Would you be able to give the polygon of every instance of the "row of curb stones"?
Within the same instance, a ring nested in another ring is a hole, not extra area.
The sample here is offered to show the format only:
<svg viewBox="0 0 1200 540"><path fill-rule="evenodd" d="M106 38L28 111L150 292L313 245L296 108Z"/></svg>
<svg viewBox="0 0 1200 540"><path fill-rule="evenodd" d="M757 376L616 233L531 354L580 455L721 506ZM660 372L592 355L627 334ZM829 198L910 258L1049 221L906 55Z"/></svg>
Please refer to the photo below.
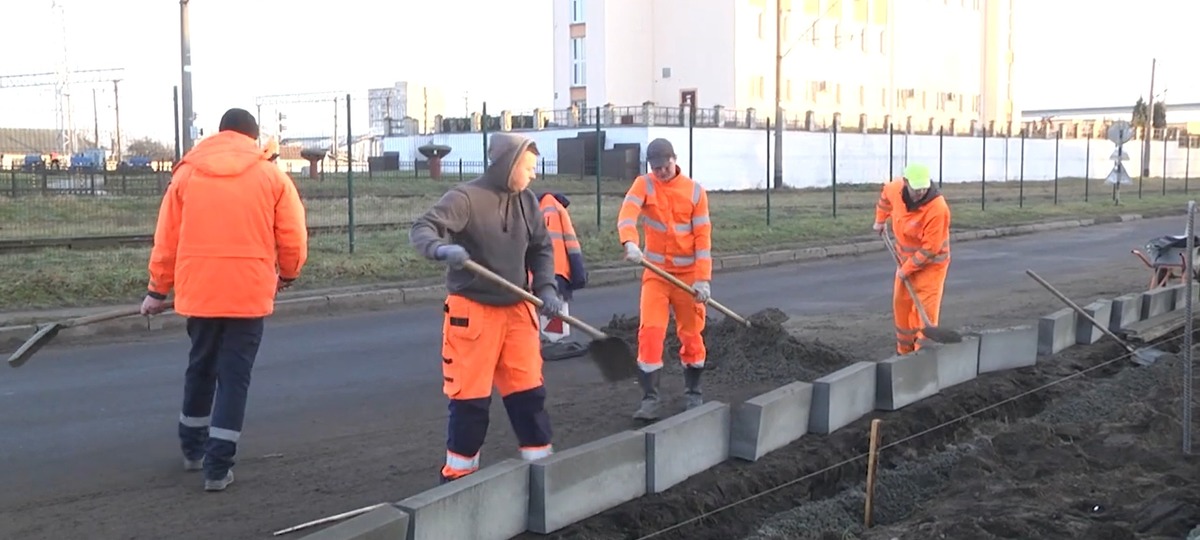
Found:
<svg viewBox="0 0 1200 540"><path fill-rule="evenodd" d="M274 316L294 316L333 315L338 313L385 310L404 305L417 305L443 301L446 293L443 284L382 288L294 297L277 301ZM812 247L723 256L713 259L714 271L723 272L870 253L885 250L882 243L871 236L853 242L823 247ZM135 317L65 329L57 337L58 342L72 342L102 337L150 335L184 327L184 317L157 316L149 318ZM1019 235L1143 219L1142 215L1131 214L1097 219L1076 219L985 229L959 231L952 234L952 241L959 242ZM642 270L639 266L630 266L618 268L600 268L589 272L589 287L594 287L634 282L640 279ZM36 323L0 327L0 346L5 350L14 350L38 329Z"/></svg>

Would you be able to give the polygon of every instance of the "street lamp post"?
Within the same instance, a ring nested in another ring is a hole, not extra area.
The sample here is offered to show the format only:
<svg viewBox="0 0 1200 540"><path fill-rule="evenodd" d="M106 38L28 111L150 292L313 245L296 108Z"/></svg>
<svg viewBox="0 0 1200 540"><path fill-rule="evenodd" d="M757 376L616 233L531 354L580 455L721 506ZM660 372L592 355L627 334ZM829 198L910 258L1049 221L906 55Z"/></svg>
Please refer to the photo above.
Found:
<svg viewBox="0 0 1200 540"><path fill-rule="evenodd" d="M182 147L180 151L181 155L186 154L194 145L193 126L194 121L190 49L190 39L188 9L189 0L180 0L180 26L181 48L181 110L182 123L181 132Z"/></svg>

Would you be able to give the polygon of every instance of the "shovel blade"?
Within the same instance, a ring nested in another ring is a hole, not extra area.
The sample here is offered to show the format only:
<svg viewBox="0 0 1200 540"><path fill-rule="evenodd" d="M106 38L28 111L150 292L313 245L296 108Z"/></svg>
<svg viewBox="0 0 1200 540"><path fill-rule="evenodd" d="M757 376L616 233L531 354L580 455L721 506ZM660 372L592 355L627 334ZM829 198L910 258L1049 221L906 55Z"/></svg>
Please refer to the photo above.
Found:
<svg viewBox="0 0 1200 540"><path fill-rule="evenodd" d="M627 342L615 337L606 337L601 339L595 339L588 346L588 352L591 359L599 369L604 379L609 382L621 381L636 377L639 370L636 364L636 360Z"/></svg>
<svg viewBox="0 0 1200 540"><path fill-rule="evenodd" d="M1148 366L1165 359L1169 359L1175 356L1171 353L1157 349L1148 347L1135 350L1133 354L1133 360L1139 365Z"/></svg>
<svg viewBox="0 0 1200 540"><path fill-rule="evenodd" d="M960 333L947 329L934 326L923 328L922 332L925 337L935 342L947 344L954 343L962 343L962 337Z"/></svg>
<svg viewBox="0 0 1200 540"><path fill-rule="evenodd" d="M59 323L51 323L42 327L9 356L8 361L10 367L17 368L22 366L38 352L41 348L55 337L62 327Z"/></svg>

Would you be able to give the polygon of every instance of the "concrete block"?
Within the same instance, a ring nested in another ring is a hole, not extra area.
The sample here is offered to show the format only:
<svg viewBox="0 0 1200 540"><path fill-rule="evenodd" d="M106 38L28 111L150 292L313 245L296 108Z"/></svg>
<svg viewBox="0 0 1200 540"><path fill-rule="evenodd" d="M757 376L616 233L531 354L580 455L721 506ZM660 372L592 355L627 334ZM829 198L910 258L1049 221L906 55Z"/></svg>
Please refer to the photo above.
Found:
<svg viewBox="0 0 1200 540"><path fill-rule="evenodd" d="M808 432L813 391L813 384L801 381L797 381L752 398L734 408L731 423L730 446L730 456L753 462L770 452L794 442Z"/></svg>
<svg viewBox="0 0 1200 540"><path fill-rule="evenodd" d="M849 424L874 410L876 391L876 366L874 362L860 361L813 381L813 390L809 426L809 433L828 434Z"/></svg>
<svg viewBox="0 0 1200 540"><path fill-rule="evenodd" d="M625 431L576 447L559 452L531 463L528 531L547 534L646 494L646 449L645 434L637 431Z"/></svg>
<svg viewBox="0 0 1200 540"><path fill-rule="evenodd" d="M409 540L409 515L391 505L387 505L350 519L301 538L301 540Z"/></svg>
<svg viewBox="0 0 1200 540"><path fill-rule="evenodd" d="M827 253L825 247L812 247L808 248L796 249L794 258L797 260L813 260L827 258Z"/></svg>
<svg viewBox="0 0 1200 540"><path fill-rule="evenodd" d="M435 540L458 538L505 540L526 531L529 506L530 462L517 459L510 459L482 468L474 473L450 483L443 484L398 502L396 506L409 514L408 540Z"/></svg>
<svg viewBox="0 0 1200 540"><path fill-rule="evenodd" d="M710 401L699 407L656 422L640 430L645 434L646 456L646 490L650 493L658 493L724 461L729 458L731 417L729 405L718 401Z"/></svg>
<svg viewBox="0 0 1200 540"><path fill-rule="evenodd" d="M795 257L795 251L791 250L780 250L778 251L771 251L760 254L760 264L764 265L771 264L775 264L793 261Z"/></svg>
<svg viewBox="0 0 1200 540"><path fill-rule="evenodd" d="M840 244L836 245L825 246L825 251L828 257L833 257L851 255L857 254L857 248L852 244Z"/></svg>
<svg viewBox="0 0 1200 540"><path fill-rule="evenodd" d="M1003 329L988 329L974 333L980 340L980 346L978 374L1032 366L1036 365L1038 350L1038 330L1032 325L1021 325Z"/></svg>
<svg viewBox="0 0 1200 540"><path fill-rule="evenodd" d="M938 361L936 353L937 345L930 345L912 353L894 356L876 364L876 385L875 408L879 410L894 411L938 393Z"/></svg>
<svg viewBox="0 0 1200 540"><path fill-rule="evenodd" d="M444 301L447 294L444 285L432 285L434 286L414 287L403 289L404 301L407 304L412 304L425 303L439 301Z"/></svg>
<svg viewBox="0 0 1200 540"><path fill-rule="evenodd" d="M746 254L744 255L734 255L719 258L720 262L720 268L727 269L747 267L751 267L760 265L760 258L758 254Z"/></svg>
<svg viewBox="0 0 1200 540"><path fill-rule="evenodd" d="M933 350L937 357L938 369L938 389L945 389L972 380L977 377L979 364L980 340L978 336L970 335L964 335L963 340L959 343L941 344Z"/></svg>
<svg viewBox="0 0 1200 540"><path fill-rule="evenodd" d="M1173 308L1175 302L1174 295L1174 291L1170 288L1164 287L1147 291L1142 294L1143 300L1141 308L1141 320L1145 320L1167 312Z"/></svg>
<svg viewBox="0 0 1200 540"><path fill-rule="evenodd" d="M1129 325L1140 321L1141 317L1143 298L1142 293L1130 293L1113 299L1109 329L1115 332L1125 328Z"/></svg>
<svg viewBox="0 0 1200 540"><path fill-rule="evenodd" d="M1084 317L1077 315L1075 344L1091 344L1095 343L1104 337L1104 333ZM1102 325L1108 324L1111 320L1111 315L1113 307L1113 301L1108 299L1101 299L1082 307L1085 312Z"/></svg>
<svg viewBox="0 0 1200 540"><path fill-rule="evenodd" d="M1187 297L1186 284L1180 284L1171 286L1174 291L1174 299L1173 310L1180 310L1185 309ZM1193 290L1192 297L1194 310L1200 307L1200 283L1193 284Z"/></svg>
<svg viewBox="0 0 1200 540"><path fill-rule="evenodd" d="M1038 320L1038 341L1037 350L1038 354L1047 355L1055 354L1075 344L1078 314L1069 308L1064 308L1042 317Z"/></svg>

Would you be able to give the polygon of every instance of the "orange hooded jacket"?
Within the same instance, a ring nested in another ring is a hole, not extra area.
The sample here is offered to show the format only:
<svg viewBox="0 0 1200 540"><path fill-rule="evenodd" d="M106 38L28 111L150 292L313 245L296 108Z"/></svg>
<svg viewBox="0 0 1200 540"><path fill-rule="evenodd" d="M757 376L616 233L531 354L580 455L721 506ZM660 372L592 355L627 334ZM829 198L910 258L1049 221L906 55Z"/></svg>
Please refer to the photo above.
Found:
<svg viewBox="0 0 1200 540"><path fill-rule="evenodd" d="M660 181L652 174L638 176L627 192L619 211L618 220L619 241L639 243L639 235L636 225L640 220L645 233L644 258L673 274L691 273L696 281L710 281L712 273L711 244L711 224L706 190L698 183L683 174L677 165L675 177L667 182Z"/></svg>
<svg viewBox="0 0 1200 540"><path fill-rule="evenodd" d="M890 216L899 254L903 264L900 270L908 276L928 265L948 264L950 256L950 228L951 214L945 198L935 186L931 186L921 200L909 201L903 178L898 178L884 185L875 209L875 223L885 223Z"/></svg>
<svg viewBox="0 0 1200 540"><path fill-rule="evenodd" d="M297 279L307 259L307 234L305 210L293 182L268 160L254 139L233 131L222 131L199 142L178 164L161 203L149 266L149 294L162 298L175 288L175 312L188 317L263 317L272 314L278 281Z"/></svg>

